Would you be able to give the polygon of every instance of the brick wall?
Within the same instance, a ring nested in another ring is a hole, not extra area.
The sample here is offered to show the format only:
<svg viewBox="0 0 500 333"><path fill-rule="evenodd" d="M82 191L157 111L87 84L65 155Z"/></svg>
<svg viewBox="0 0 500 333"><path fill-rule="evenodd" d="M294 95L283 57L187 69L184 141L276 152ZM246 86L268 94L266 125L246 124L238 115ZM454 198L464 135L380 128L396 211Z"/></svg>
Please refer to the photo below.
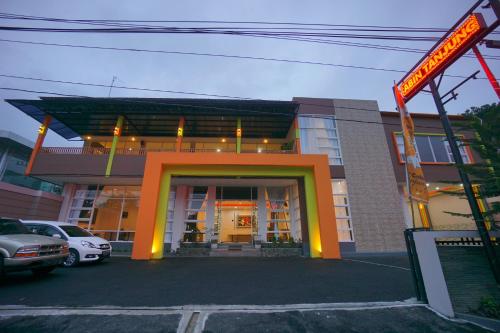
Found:
<svg viewBox="0 0 500 333"><path fill-rule="evenodd" d="M500 291L497 286L482 247L465 246L461 247L457 246L438 246L438 252L441 262L443 271L453 307L456 312L468 313L472 309L477 309L482 297L490 296L496 298L497 302L500 302Z"/></svg>
<svg viewBox="0 0 500 333"><path fill-rule="evenodd" d="M405 251L405 246L403 234L404 227L404 218L392 163L381 117L376 101L346 100L337 99L333 100L341 146L349 195L355 242L357 252ZM342 119L353 120L355 121L342 121Z"/></svg>

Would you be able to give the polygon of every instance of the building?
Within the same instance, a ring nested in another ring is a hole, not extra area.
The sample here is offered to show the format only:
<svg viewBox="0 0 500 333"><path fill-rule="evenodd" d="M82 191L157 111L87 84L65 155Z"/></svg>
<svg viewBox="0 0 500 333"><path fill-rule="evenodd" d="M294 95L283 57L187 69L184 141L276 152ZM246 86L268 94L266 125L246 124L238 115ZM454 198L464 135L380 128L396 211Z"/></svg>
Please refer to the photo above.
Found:
<svg viewBox="0 0 500 333"><path fill-rule="evenodd" d="M120 246L133 246L132 257L136 259L160 258L184 244L207 244L244 243L256 246L270 242L300 242L306 257L339 258L343 252L397 252L406 250L402 231L412 223L409 205L405 200L404 167L400 158L402 153L398 133L400 129L398 113L380 112L376 101L308 98L295 98L290 101L195 99L78 98L42 97L41 100L12 100L8 102L41 123L40 134L27 171L32 175L51 182L64 183L63 200L59 219L80 225ZM422 131L430 147L424 145L424 136L417 138L421 157L427 160L429 148L434 160L423 168L432 186L446 180L458 182L458 175L451 163L437 116L423 115L415 118L417 131ZM67 139L80 138L85 142L79 148L41 147L47 127ZM470 161L474 158L469 151L465 151Z"/></svg>
<svg viewBox="0 0 500 333"><path fill-rule="evenodd" d="M36 178L24 175L26 166L32 151L33 143L26 139L8 131L0 130L0 216L13 218L28 219L38 218L51 220L58 219L62 201L62 185L52 183Z"/></svg>

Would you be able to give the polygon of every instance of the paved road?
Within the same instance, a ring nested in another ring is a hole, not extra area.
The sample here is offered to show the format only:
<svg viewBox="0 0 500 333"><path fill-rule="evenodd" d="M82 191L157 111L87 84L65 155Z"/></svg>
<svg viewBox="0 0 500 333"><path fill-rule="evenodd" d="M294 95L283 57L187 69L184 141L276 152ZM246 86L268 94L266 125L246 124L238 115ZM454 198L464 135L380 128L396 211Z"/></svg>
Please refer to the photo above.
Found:
<svg viewBox="0 0 500 333"><path fill-rule="evenodd" d="M41 279L33 278L29 272L10 274L0 286L0 305L54 306L90 306L103 305L126 306L168 306L192 304L286 304L387 301L404 300L415 296L407 261L405 257L362 258L357 257L346 260L314 260L302 258L169 258L158 261L135 261L125 258L113 258L100 264L58 269L49 276Z"/></svg>
<svg viewBox="0 0 500 333"><path fill-rule="evenodd" d="M278 332L342 332L346 333L357 332L377 333L382 332L396 332L415 333L419 332L434 333L482 333L491 332L468 323L446 320L422 306L404 306L400 307L390 307L368 308L360 310L355 308L331 310L271 311L257 313L250 311L218 311L206 313L198 312L187 314L166 314L160 315L156 313L144 314L144 311L133 315L61 315L57 312L49 315L3 317L0 313L0 331L4 333L50 333L69 332L73 333L110 332L145 332L149 333L164 332L218 332L231 333Z"/></svg>

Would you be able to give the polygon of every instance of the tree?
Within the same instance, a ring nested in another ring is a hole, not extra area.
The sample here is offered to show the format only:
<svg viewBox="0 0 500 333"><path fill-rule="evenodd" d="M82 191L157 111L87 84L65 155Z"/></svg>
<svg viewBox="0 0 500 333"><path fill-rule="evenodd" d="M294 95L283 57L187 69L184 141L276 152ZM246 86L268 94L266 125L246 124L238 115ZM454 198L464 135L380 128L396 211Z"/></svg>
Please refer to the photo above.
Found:
<svg viewBox="0 0 500 333"><path fill-rule="evenodd" d="M477 194L480 199L490 199L489 205L483 215L494 225L499 222L500 212L500 102L488 105L484 105L480 107L472 107L463 114L466 120L453 124L461 130L468 131L475 133L472 138L462 139L462 145L467 146L478 153L482 161L471 164L467 164L462 166L458 166L468 174L474 184L479 186L479 190ZM447 213L457 216L473 217L471 214L463 214L448 212ZM446 194L463 195L462 191ZM495 198L492 202L491 198Z"/></svg>

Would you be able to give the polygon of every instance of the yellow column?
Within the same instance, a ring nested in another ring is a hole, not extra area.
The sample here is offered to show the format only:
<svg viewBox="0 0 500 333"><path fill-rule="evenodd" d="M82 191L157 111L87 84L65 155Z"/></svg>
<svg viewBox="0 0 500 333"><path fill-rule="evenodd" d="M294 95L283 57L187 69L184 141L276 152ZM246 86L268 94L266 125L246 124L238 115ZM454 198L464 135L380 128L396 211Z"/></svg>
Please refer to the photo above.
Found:
<svg viewBox="0 0 500 333"><path fill-rule="evenodd" d="M108 177L110 176L111 172L112 165L116 149L117 144L122 131L122 128L124 117L120 115L118 118L113 134L114 134L112 145L109 156L106 169L105 176Z"/></svg>
<svg viewBox="0 0 500 333"><path fill-rule="evenodd" d="M241 152L241 141L242 133L241 122L241 118L238 117L237 119L237 123L236 140L236 150L237 154L240 154Z"/></svg>
<svg viewBox="0 0 500 333"><path fill-rule="evenodd" d="M176 145L176 152L180 152L181 151L183 135L183 131L184 127L185 119L184 117L180 117L179 122L177 134Z"/></svg>

